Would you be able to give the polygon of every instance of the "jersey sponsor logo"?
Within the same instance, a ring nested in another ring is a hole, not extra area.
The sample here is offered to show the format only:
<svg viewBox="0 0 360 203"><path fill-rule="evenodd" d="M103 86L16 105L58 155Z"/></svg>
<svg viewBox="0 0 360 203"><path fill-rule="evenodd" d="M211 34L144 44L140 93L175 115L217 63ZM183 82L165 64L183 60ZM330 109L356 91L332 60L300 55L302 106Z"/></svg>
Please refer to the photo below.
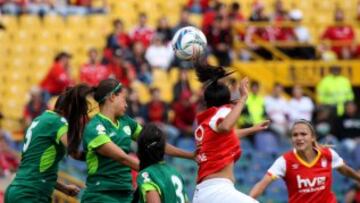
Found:
<svg viewBox="0 0 360 203"><path fill-rule="evenodd" d="M123 130L126 134L130 136L131 134L131 130L130 126L125 126L124 125Z"/></svg>
<svg viewBox="0 0 360 203"><path fill-rule="evenodd" d="M300 174L295 177L297 178L297 182L298 188L300 193L307 193L314 192L322 190L326 189L325 188L326 177L322 176L318 177L311 178L313 179L307 178L301 178Z"/></svg>
<svg viewBox="0 0 360 203"><path fill-rule="evenodd" d="M110 138L116 136L116 133L115 132L111 132L109 135Z"/></svg>
<svg viewBox="0 0 360 203"><path fill-rule="evenodd" d="M327 161L324 157L321 161L321 167L326 168L328 163L327 162Z"/></svg>
<svg viewBox="0 0 360 203"><path fill-rule="evenodd" d="M140 175L144 178L144 182L150 182L151 180L149 176L148 172L144 172Z"/></svg>
<svg viewBox="0 0 360 203"><path fill-rule="evenodd" d="M104 126L100 124L98 125L97 125L96 129L99 135L102 134L107 134L105 132L106 130Z"/></svg>

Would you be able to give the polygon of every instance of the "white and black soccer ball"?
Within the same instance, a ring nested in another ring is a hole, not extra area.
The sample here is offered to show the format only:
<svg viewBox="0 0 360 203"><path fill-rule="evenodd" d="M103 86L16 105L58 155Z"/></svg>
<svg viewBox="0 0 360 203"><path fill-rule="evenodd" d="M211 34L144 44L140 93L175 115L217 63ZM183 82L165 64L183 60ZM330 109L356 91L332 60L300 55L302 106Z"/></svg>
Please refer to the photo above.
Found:
<svg viewBox="0 0 360 203"><path fill-rule="evenodd" d="M197 28L196 28L192 26L189 26L182 28L176 32L172 40L172 46L174 50L175 54L179 59L186 60L191 60L195 59L204 54L205 50L206 50L207 42L206 38L203 32Z"/></svg>

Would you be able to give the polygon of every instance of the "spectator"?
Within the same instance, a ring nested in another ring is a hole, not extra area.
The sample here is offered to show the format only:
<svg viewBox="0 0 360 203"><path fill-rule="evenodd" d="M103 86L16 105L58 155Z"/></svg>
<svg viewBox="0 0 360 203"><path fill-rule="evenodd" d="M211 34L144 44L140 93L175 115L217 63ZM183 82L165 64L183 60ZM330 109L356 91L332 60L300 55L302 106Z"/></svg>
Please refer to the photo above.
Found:
<svg viewBox="0 0 360 203"><path fill-rule="evenodd" d="M119 48L129 48L131 44L131 40L129 35L125 32L124 27L122 20L118 19L115 19L113 23L113 31L107 38L107 42L106 47L111 49L113 50Z"/></svg>
<svg viewBox="0 0 360 203"><path fill-rule="evenodd" d="M260 41L262 41L271 43L275 41L274 31L272 27L270 26L249 26L246 31L245 38L245 42L248 47L256 53L262 57L266 59L272 59L272 54L267 50L262 47L261 47L255 42ZM264 6L262 3L258 2L253 5L252 13L249 20L252 22L269 22L269 17L265 15L264 10Z"/></svg>
<svg viewBox="0 0 360 203"><path fill-rule="evenodd" d="M20 161L19 157L16 152L9 148L9 144L6 139L4 134L1 131L0 133L0 177L3 176L5 176L16 171L19 165Z"/></svg>
<svg viewBox="0 0 360 203"><path fill-rule="evenodd" d="M336 24L331 26L327 27L321 38L324 40L325 39L329 40L332 44L332 50L336 53L339 58L344 59L348 58L350 56L348 56L351 51L351 46L354 41L355 37L355 34L353 29L351 25L346 25L344 22L344 12L342 9L338 8L335 11L334 15L334 19Z"/></svg>
<svg viewBox="0 0 360 203"><path fill-rule="evenodd" d="M272 122L270 128L272 129L280 135L285 136L287 132L288 128L288 124L287 119L288 110L287 101L282 97L283 91L283 87L281 84L277 83L278 84L275 84L271 95L265 97L265 109L266 113Z"/></svg>
<svg viewBox="0 0 360 203"><path fill-rule="evenodd" d="M336 61L338 58L336 54L331 48L328 44L324 43L323 43L321 44L320 44L318 48L320 55L320 59L322 59L324 61Z"/></svg>
<svg viewBox="0 0 360 203"><path fill-rule="evenodd" d="M148 48L146 51L145 56L146 59L152 67L159 68L163 70L168 70L171 64L174 54L170 44L165 44L164 40L164 36L160 34L156 34L153 39L152 43Z"/></svg>
<svg viewBox="0 0 360 203"><path fill-rule="evenodd" d="M250 92L247 99L245 108L240 118L241 126L245 127L249 127L259 123L265 120L265 102L264 98L260 93L260 85L257 81L253 81L250 85Z"/></svg>
<svg viewBox="0 0 360 203"><path fill-rule="evenodd" d="M140 41L138 42L140 42L147 48L150 44L152 37L153 39L154 32L151 28L147 26L147 15L144 13L140 13L139 16L139 23L134 29L131 34L131 37L134 42Z"/></svg>
<svg viewBox="0 0 360 203"><path fill-rule="evenodd" d="M24 109L24 116L23 114L25 124L25 128L27 128L31 123L31 122L48 108L47 104L43 98L43 95L41 90L39 87L35 86L36 87L32 87L30 91L30 100L27 104Z"/></svg>
<svg viewBox="0 0 360 203"><path fill-rule="evenodd" d="M242 12L241 11L241 7L239 3L237 2L233 2L230 7L229 16L231 18L236 22L242 22L246 20Z"/></svg>
<svg viewBox="0 0 360 203"><path fill-rule="evenodd" d="M343 141L343 142L349 151L350 151L354 150L357 144L360 140L360 112L359 114L358 108L355 102L351 101L350 101L346 103L345 108L345 112L342 116L337 118L334 125L333 132L336 137L341 141Z"/></svg>
<svg viewBox="0 0 360 203"><path fill-rule="evenodd" d="M195 119L196 113L196 104L191 99L191 93L187 92L183 92L180 96L179 100L174 103L173 104L172 108L174 112L174 116L173 125L180 130L181 134L181 135L185 136L189 136L189 137L193 135L193 124Z"/></svg>
<svg viewBox="0 0 360 203"><path fill-rule="evenodd" d="M70 1L69 1L73 7L85 8L86 10L86 14L93 14L106 13L107 11L107 0L101 0L102 5L100 6L94 6L94 0L72 0ZM80 14L82 14L81 12Z"/></svg>
<svg viewBox="0 0 360 203"><path fill-rule="evenodd" d="M127 104L128 106L126 110L128 115L133 118L141 124L145 124L144 117L145 117L144 110L144 109L139 100L139 97L138 92L133 89L129 89L128 92L129 95L127 99Z"/></svg>
<svg viewBox="0 0 360 203"><path fill-rule="evenodd" d="M150 66L146 63L144 63L140 66L140 70L138 74L136 75L138 75L138 79L142 82L147 85L150 85L153 81L153 77L152 75Z"/></svg>
<svg viewBox="0 0 360 203"><path fill-rule="evenodd" d="M35 14L41 16L43 16L51 12L52 1L50 0L29 0L27 3L26 8L26 12L31 14Z"/></svg>
<svg viewBox="0 0 360 203"><path fill-rule="evenodd" d="M272 21L283 21L288 19L287 16L287 12L284 8L282 0L275 0L274 5L274 12L271 18Z"/></svg>
<svg viewBox="0 0 360 203"><path fill-rule="evenodd" d="M140 72L140 68L142 65L147 63L147 61L145 57L145 48L141 42L135 42L133 45L132 49L132 53L130 59L130 60L132 64L136 69L137 74L138 73Z"/></svg>
<svg viewBox="0 0 360 203"><path fill-rule="evenodd" d="M110 73L110 72L105 66L100 63L98 55L98 51L94 48L92 48L88 51L88 55L89 59L88 63L83 64L80 70L80 81L87 84L91 86L97 86L101 80L103 80L109 77Z"/></svg>
<svg viewBox="0 0 360 203"><path fill-rule="evenodd" d="M189 80L188 71L187 69L180 69L179 78L179 79L176 84L175 84L173 88L174 100L173 100L174 102L179 100L181 95L186 93L191 95L192 91Z"/></svg>
<svg viewBox="0 0 360 203"><path fill-rule="evenodd" d="M198 14L200 14L207 10L209 6L209 0L189 0L187 5L187 9L188 8L190 12Z"/></svg>
<svg viewBox="0 0 360 203"><path fill-rule="evenodd" d="M204 13L203 18L202 25L201 27L204 32L205 30L205 35L209 34L206 32L210 31L209 27L214 23L215 19L217 16L221 16L223 18L228 18L228 12L225 4L218 2L215 1L213 9L209 9L208 11Z"/></svg>
<svg viewBox="0 0 360 203"><path fill-rule="evenodd" d="M353 94L351 83L348 78L340 75L342 69L338 66L330 66L330 74L324 77L318 84L316 88L317 92L317 97L319 104L328 106L333 109L334 113L337 112L338 115L343 115L344 111L344 106L345 102L349 101L353 101L354 97L354 92Z"/></svg>
<svg viewBox="0 0 360 203"><path fill-rule="evenodd" d="M48 73L42 81L40 85L43 90L45 95L45 101L48 101L51 96L58 95L70 85L73 84L73 80L71 79L70 72L70 62L71 56L69 53L65 52L61 52L55 56L54 62Z"/></svg>
<svg viewBox="0 0 360 203"><path fill-rule="evenodd" d="M220 16L217 16L213 24L209 26L209 31L205 33L207 33L207 37L208 43L211 48L213 54L214 54L218 61L220 66L229 66L231 63L231 57L230 57L233 40L232 39L232 31L229 22L229 20Z"/></svg>
<svg viewBox="0 0 360 203"><path fill-rule="evenodd" d="M293 96L290 100L288 104L289 113L289 123L291 127L295 121L300 119L304 119L308 121L312 121L312 116L314 109L314 105L310 98L308 97L303 95L303 90L301 86L297 85L296 84L293 88Z"/></svg>
<svg viewBox="0 0 360 203"><path fill-rule="evenodd" d="M164 36L164 42L167 43L171 41L172 39L172 29L169 24L168 19L165 17L161 17L158 22L157 28L156 30L157 34L160 34Z"/></svg>
<svg viewBox="0 0 360 203"><path fill-rule="evenodd" d="M126 87L130 87L129 86L134 79L136 79L136 73L135 69L130 62L124 59L124 51L121 49L117 49L113 52L113 56L110 64L108 64L108 68L110 72L110 77L112 77L116 79L120 82Z"/></svg>
<svg viewBox="0 0 360 203"><path fill-rule="evenodd" d="M230 78L228 82L229 88L230 89L231 101L232 101L236 100L240 98L239 87L237 80L234 78Z"/></svg>
<svg viewBox="0 0 360 203"><path fill-rule="evenodd" d="M180 132L173 126L169 124L168 117L169 110L168 106L165 102L160 99L161 98L160 91L158 88L154 88L152 89L151 90L151 98L150 102L147 103L145 107L146 121L149 122L153 122L155 123L164 130L169 137L168 136L170 144L171 143L175 143L176 138L179 136Z"/></svg>
<svg viewBox="0 0 360 203"><path fill-rule="evenodd" d="M173 30L173 34L175 34L175 32L184 27L190 26L194 26L190 23L189 16L189 11L185 8L184 7L181 11L180 15L180 19L178 23L174 28Z"/></svg>
<svg viewBox="0 0 360 203"><path fill-rule="evenodd" d="M295 40L299 43L301 43L301 46L295 48L295 52L292 58L305 59L315 59L315 49L311 44L310 46L311 36L309 30L304 26L301 23L303 17L303 13L298 9L294 9L290 11L289 16L290 20L296 25L293 28L294 36Z"/></svg>
<svg viewBox="0 0 360 203"><path fill-rule="evenodd" d="M26 1L24 0L2 0L4 1L0 1L0 11L4 13L4 14L17 15L18 15L24 12L26 4Z"/></svg>

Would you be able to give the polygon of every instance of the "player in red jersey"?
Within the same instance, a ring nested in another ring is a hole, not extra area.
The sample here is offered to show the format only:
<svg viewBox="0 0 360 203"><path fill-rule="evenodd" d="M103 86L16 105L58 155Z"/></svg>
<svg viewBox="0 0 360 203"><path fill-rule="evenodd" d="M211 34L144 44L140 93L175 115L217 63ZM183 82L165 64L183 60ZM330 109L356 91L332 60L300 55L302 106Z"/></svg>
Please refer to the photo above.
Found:
<svg viewBox="0 0 360 203"><path fill-rule="evenodd" d="M333 149L326 147L317 144L315 132L311 124L305 120L300 120L295 123L291 131L291 137L294 148L293 150L286 153L275 161L261 181L256 184L250 192L250 196L256 198L261 195L268 185L274 180L279 178L283 178L287 187L289 195L289 203L336 203L336 196L331 192L332 178L332 169L336 169L343 175L351 178L360 182L360 174L355 172L352 168L345 164L343 160Z"/></svg>
<svg viewBox="0 0 360 203"><path fill-rule="evenodd" d="M231 105L229 88L224 84L220 83L218 80L228 75L223 67L213 67L197 65L196 70L198 78L201 82L205 83L206 87L204 91L204 99L207 109L197 115L197 120L198 126L195 132L195 137L197 148L197 157L199 168L198 173L196 190L194 194L193 203L232 203L236 202L247 203L255 203L257 201L235 189L234 184L235 180L233 171L234 167L234 162L241 156L241 151L239 138L252 133L266 129L270 121L266 121L253 127L245 129L235 129L236 122L245 104L248 93L248 78L241 80L240 91L241 98Z"/></svg>

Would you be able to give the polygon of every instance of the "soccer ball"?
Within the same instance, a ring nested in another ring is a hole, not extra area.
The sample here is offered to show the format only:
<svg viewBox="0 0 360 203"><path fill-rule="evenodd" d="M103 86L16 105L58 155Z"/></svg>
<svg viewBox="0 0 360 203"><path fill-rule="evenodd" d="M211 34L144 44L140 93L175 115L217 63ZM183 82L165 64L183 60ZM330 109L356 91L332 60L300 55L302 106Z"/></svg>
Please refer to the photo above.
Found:
<svg viewBox="0 0 360 203"><path fill-rule="evenodd" d="M183 60L188 60L195 59L202 55L205 51L207 45L207 41L205 36L202 31L192 26L188 26L183 28L182 28L176 32L172 40L172 46L176 56L179 58Z"/></svg>

